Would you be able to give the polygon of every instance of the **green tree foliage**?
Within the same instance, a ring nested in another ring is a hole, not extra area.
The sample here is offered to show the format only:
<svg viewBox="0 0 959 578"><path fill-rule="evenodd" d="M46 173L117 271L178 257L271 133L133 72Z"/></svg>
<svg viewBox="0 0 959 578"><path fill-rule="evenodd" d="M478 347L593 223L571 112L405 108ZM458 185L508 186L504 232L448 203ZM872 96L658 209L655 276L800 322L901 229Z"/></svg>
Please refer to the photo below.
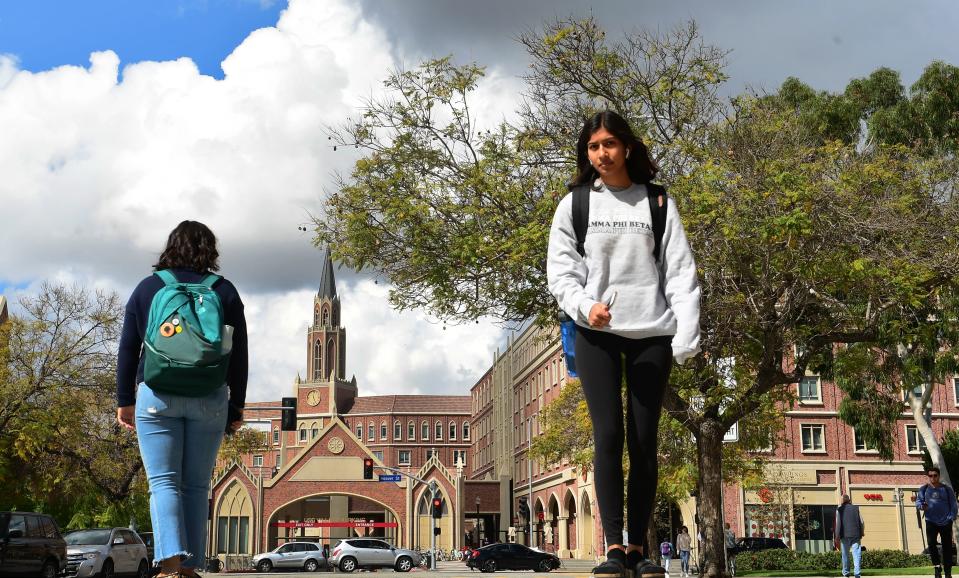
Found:
<svg viewBox="0 0 959 578"><path fill-rule="evenodd" d="M235 462L242 463L242 457L253 453L258 450L267 451L269 445L265 436L265 432L245 427L225 437L218 452L217 463L221 470L230 466Z"/></svg>
<svg viewBox="0 0 959 578"><path fill-rule="evenodd" d="M8 337L6 361L0 383L0 487L5 488L0 507L43 510L54 514L62 526L75 527L93 524L128 524L131 518L146 526L149 522L146 488L135 437L115 425L115 351L122 309L116 295L57 285L44 285L37 296L22 301L22 313L13 315L4 330Z"/></svg>

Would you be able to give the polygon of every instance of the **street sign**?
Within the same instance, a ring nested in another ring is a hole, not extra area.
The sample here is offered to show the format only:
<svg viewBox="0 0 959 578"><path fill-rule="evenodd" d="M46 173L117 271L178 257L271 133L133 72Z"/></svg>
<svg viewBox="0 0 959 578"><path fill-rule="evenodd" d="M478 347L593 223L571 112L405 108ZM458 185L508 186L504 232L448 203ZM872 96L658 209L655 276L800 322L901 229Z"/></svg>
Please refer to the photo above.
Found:
<svg viewBox="0 0 959 578"><path fill-rule="evenodd" d="M397 482L401 481L402 476L399 474L380 474L378 480L378 481L383 482Z"/></svg>

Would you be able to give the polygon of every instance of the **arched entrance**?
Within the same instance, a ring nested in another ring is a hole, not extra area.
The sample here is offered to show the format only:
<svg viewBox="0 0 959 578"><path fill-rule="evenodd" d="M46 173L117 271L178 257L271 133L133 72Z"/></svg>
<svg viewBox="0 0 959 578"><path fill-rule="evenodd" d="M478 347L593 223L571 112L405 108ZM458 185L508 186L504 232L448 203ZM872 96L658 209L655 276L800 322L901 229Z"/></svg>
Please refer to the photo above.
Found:
<svg viewBox="0 0 959 578"><path fill-rule="evenodd" d="M595 559L597 554L594 539L595 524L592 512L591 501L589 494L584 491L581 497L580 533L581 543L579 550L581 558L590 559Z"/></svg>
<svg viewBox="0 0 959 578"><path fill-rule="evenodd" d="M268 517L266 549L274 549L277 545L290 541L312 541L331 548L341 539L362 536L381 538L399 547L405 546L402 540L402 521L394 510L370 497L344 493L325 493L302 497L281 506Z"/></svg>
<svg viewBox="0 0 959 578"><path fill-rule="evenodd" d="M559 525L561 522L559 504L555 494L551 494L548 503L543 536L543 549L552 553L557 553L560 547L560 537Z"/></svg>
<svg viewBox="0 0 959 578"><path fill-rule="evenodd" d="M564 549L568 555L572 556L577 549L578 540L577 539L577 508L573 493L568 490L565 497L564 511L567 513L567 518L561 522L566 524L566 530L565 535L566 539L566 543L560 543L560 548Z"/></svg>

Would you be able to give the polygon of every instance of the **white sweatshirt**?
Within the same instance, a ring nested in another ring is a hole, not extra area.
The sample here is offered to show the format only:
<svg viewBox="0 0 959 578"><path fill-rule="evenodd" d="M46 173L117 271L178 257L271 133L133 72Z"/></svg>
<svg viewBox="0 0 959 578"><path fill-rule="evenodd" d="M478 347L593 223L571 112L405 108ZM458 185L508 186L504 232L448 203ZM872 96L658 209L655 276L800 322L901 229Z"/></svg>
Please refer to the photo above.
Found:
<svg viewBox="0 0 959 578"><path fill-rule="evenodd" d="M673 356L680 364L700 352L700 293L695 262L675 204L668 200L666 225L661 247L662 257L658 264L653 255L654 241L651 216L645 185L635 184L624 190L610 189L603 184L590 192L589 221L584 244L585 256L581 257L577 251L572 215L572 192L563 198L556 210L551 227L548 247L547 274L549 288L561 308L579 325L589 328L588 316L593 304L606 302L615 291L617 298L610 308L611 320L607 327L597 329L633 339L672 335Z"/></svg>

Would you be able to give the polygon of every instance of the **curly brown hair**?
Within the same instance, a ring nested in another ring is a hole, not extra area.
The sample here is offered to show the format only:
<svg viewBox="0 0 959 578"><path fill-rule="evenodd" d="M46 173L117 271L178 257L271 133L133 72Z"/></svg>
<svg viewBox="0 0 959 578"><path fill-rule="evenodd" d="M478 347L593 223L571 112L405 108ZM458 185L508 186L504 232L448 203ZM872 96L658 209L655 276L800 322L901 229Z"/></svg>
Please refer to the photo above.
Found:
<svg viewBox="0 0 959 578"><path fill-rule="evenodd" d="M219 270L217 243L216 237L206 225L196 221L185 220L178 224L169 235L166 246L153 268L157 270L176 268L183 268L192 269L199 272L208 271L213 272Z"/></svg>

